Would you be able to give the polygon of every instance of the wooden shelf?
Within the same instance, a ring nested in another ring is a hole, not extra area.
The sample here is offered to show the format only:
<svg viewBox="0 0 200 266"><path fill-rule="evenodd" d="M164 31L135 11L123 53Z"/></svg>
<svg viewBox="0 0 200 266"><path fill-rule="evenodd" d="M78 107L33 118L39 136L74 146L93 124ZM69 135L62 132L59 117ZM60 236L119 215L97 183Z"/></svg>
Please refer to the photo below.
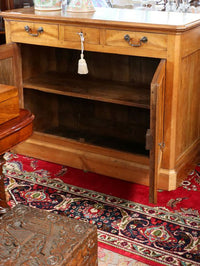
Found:
<svg viewBox="0 0 200 266"><path fill-rule="evenodd" d="M75 97L112 103L130 106L148 109L150 108L150 89L139 86L130 85L126 82L119 82L107 80L92 79L89 75L68 74L64 73L48 72L28 79L24 81L24 88L38 90L46 92Z"/></svg>
<svg viewBox="0 0 200 266"><path fill-rule="evenodd" d="M145 150L144 145L133 141L120 139L115 137L103 136L97 134L91 133L86 132L88 131L72 130L71 128L63 127L59 127L55 128L51 128L40 133L45 133L56 136L65 137L63 138L74 140L80 143L84 143L93 145L110 149L131 153L148 156L149 155L149 151Z"/></svg>
<svg viewBox="0 0 200 266"><path fill-rule="evenodd" d="M16 146L14 151L23 154L30 155L36 158L39 158L53 162L62 164L92 172L96 172L103 175L111 176L132 182L141 183L148 186L149 160L148 156L138 155L110 149L85 143L81 143L73 140L38 132L34 132L34 134L26 141Z"/></svg>

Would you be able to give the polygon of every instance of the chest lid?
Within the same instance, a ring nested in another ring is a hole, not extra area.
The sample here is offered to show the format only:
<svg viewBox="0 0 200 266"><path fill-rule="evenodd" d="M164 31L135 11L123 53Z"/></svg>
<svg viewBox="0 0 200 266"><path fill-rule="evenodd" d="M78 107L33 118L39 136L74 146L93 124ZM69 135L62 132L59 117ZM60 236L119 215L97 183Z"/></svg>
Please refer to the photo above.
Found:
<svg viewBox="0 0 200 266"><path fill-rule="evenodd" d="M0 124L4 123L18 116L19 114L19 105L18 90L16 87L12 86L4 85L5 84L0 84Z"/></svg>

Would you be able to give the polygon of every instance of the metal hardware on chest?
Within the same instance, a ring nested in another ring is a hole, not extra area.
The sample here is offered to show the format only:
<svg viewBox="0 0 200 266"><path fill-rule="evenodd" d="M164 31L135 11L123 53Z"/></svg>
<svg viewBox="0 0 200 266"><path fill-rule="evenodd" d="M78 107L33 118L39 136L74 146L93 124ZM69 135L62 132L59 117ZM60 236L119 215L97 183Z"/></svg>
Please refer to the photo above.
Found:
<svg viewBox="0 0 200 266"><path fill-rule="evenodd" d="M24 28L27 33L33 37L38 37L41 33L45 32L44 31L42 27L40 27L37 29L37 33L34 34L34 32L33 34L31 29L27 24Z"/></svg>
<svg viewBox="0 0 200 266"><path fill-rule="evenodd" d="M124 37L124 39L127 43L128 42L129 45L133 47L139 47L143 44L141 43L146 43L148 40L148 38L144 36L145 37L143 37L138 41L140 42L135 44L131 42L133 41L132 40L128 34L127 33Z"/></svg>

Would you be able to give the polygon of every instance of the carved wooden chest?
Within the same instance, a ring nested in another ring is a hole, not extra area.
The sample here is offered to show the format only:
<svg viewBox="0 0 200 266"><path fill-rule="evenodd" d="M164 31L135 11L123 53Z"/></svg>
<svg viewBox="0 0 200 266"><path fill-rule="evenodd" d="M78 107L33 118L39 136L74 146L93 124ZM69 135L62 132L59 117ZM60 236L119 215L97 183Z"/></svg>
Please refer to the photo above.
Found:
<svg viewBox="0 0 200 266"><path fill-rule="evenodd" d="M31 266L42 265L46 266L50 265L89 266L94 266L98 264L97 259L97 230L95 226L88 224L84 222L78 221L56 214L49 213L41 210L35 209L22 205L18 205L0 218L0 265L8 266L12 265L19 266L17 265Z"/></svg>

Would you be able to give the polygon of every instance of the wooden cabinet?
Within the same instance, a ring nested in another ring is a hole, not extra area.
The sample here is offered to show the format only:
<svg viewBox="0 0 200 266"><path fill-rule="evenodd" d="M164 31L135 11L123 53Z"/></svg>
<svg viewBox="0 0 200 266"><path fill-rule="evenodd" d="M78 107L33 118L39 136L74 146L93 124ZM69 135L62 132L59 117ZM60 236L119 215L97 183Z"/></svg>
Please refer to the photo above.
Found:
<svg viewBox="0 0 200 266"><path fill-rule="evenodd" d="M27 7L27 5L29 6L33 6L33 0L1 0L0 3L0 9L2 10L6 10L16 8L21 8L25 6Z"/></svg>
<svg viewBox="0 0 200 266"><path fill-rule="evenodd" d="M21 40L26 43L47 45L53 42L57 42L59 38L58 24L54 24L50 25L46 23L39 23L21 22L11 21L10 24L10 29L12 36L12 42L21 42ZM41 28L44 30L41 34L36 31L39 29ZM27 28L30 29L29 35L26 30L25 32L25 27L29 27ZM40 35L39 38L36 38L37 35L37 34ZM35 35L36 35L36 36L32 36Z"/></svg>
<svg viewBox="0 0 200 266"><path fill-rule="evenodd" d="M143 37L147 37L147 41L144 46L143 44L140 48L140 51L144 51L144 52L152 54L152 53L160 51L166 51L167 49L167 35L156 33L141 32L135 31L130 31L106 30L106 45L114 47L121 47L128 48L131 50L132 47L124 40L124 36L129 36L133 41L132 43L136 45L138 44L138 40L142 39Z"/></svg>
<svg viewBox="0 0 200 266"><path fill-rule="evenodd" d="M17 88L12 86L8 86L1 84L0 85L0 111L1 115L0 120L0 124L4 123L18 116L19 116L19 107L18 92Z"/></svg>
<svg viewBox="0 0 200 266"><path fill-rule="evenodd" d="M1 0L0 3L0 11L9 10L9 9L25 7L29 6L33 6L33 0ZM0 44L1 44L5 43L5 39L4 35L5 35L4 25L2 17L0 17Z"/></svg>
<svg viewBox="0 0 200 266"><path fill-rule="evenodd" d="M151 201L156 201L156 188L175 190L178 180L182 178L198 158L199 154L200 140L199 105L198 100L200 93L200 68L198 62L200 55L200 17L195 14L182 14L159 12L149 12L126 10L97 8L95 14L80 14L56 12L39 12L29 9L2 13L5 20L7 44L14 41L21 50L23 86L19 84L19 89L21 104L30 109L36 115L35 122L35 131L32 137L24 143L17 146L16 151L27 155L118 178L150 186ZM85 40L85 57L89 70L89 75L77 75L77 69L78 61L80 57L80 43L79 32L83 33Z"/></svg>

